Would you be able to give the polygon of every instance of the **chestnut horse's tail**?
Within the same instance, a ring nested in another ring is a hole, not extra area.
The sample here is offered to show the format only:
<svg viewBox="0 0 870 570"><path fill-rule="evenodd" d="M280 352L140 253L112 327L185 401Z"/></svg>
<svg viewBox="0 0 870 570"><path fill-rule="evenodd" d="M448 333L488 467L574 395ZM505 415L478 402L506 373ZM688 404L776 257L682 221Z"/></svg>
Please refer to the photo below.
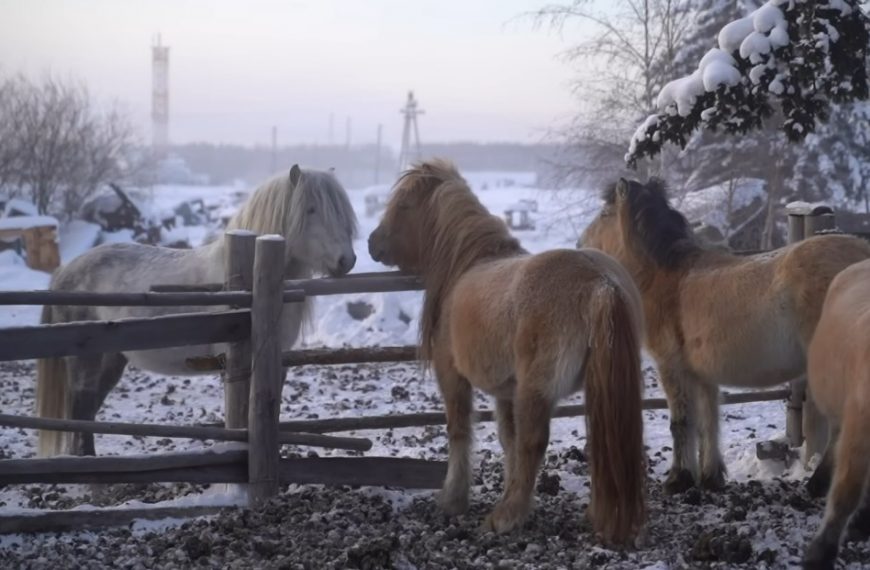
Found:
<svg viewBox="0 0 870 570"><path fill-rule="evenodd" d="M646 514L645 480L646 474L643 438L642 393L643 382L640 362L642 315L638 315L627 297L629 293L608 280L592 297L589 316L589 347L585 382L587 434L590 452L591 482L590 518L594 527L608 543L625 545L633 541L643 528Z"/></svg>
<svg viewBox="0 0 870 570"><path fill-rule="evenodd" d="M49 418L67 418L67 394L66 364L64 358L46 358L37 360L36 412L38 417ZM38 441L38 452L40 456L58 455L64 452L66 435L63 431L39 430ZM49 305L42 309L41 324L52 324L52 309Z"/></svg>

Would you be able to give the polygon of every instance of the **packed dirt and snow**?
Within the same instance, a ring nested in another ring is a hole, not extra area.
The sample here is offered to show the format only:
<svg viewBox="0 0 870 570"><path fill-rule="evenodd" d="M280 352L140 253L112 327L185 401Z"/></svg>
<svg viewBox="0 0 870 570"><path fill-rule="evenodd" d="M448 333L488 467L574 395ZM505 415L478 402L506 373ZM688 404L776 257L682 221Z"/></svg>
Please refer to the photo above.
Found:
<svg viewBox="0 0 870 570"><path fill-rule="evenodd" d="M493 423L477 424L471 511L453 520L437 511L434 491L363 488L289 487L261 513L230 507L217 515L188 520L151 521L98 532L0 536L0 567L9 568L219 568L691 568L704 567L785 568L798 565L807 543L818 527L824 502L810 498L802 486L806 473L800 465L756 459L756 442L784 437L785 405L780 401L722 407L722 444L730 479L723 493L694 490L672 498L660 492L672 450L666 409L644 412L649 462L649 529L645 540L636 550L614 551L599 546L585 518L589 483L583 418L554 419L546 462L538 483L538 503L524 530L503 537L480 531L478 526L501 491L500 449ZM441 402L434 378L416 363L297 368L288 375L281 406L282 419L341 417L440 410ZM308 347L405 345L416 343L421 292L319 297L301 345ZM97 419L186 425L222 420L223 394L218 376L167 377L129 368L119 386L110 394ZM154 484L95 488L79 485L25 485L0 488L0 514L19 513L29 509L120 508L144 505L242 505L243 497L222 485ZM597 192L574 191L570 215L564 209L565 193L535 189L532 173L468 173L467 178L485 205L496 215L523 200L536 200L535 229L514 232L530 252L575 245L578 234L600 207ZM370 454L446 460L446 434L442 426L351 433L374 441ZM146 207L156 212L169 211L182 201L198 197L216 211L231 211L246 193L235 187L157 187L143 194ZM0 363L0 405L6 414L33 414L35 366L33 362ZM97 436L96 445L100 455L147 453L203 448L214 442L119 436ZM386 270L369 258L365 241L380 215L366 216L366 196L388 194L388 186L348 190L360 219L355 272ZM29 270L13 251L0 253L0 289L40 289L48 287L48 274ZM65 263L99 241L125 241L129 235L102 235L98 228L80 222L61 229L61 254ZM34 431L0 428L0 458L34 457L36 440ZM0 308L0 327L37 324L39 307ZM183 239L195 246L220 230L216 226L176 226L171 239ZM849 542L840 556L849 568L858 568L870 559L870 549L865 542ZM663 397L651 359L645 358L646 398ZM475 407L490 409L493 403L477 393ZM285 454L310 454L310 449L285 446ZM349 452L317 450L320 455L354 454ZM349 312L349 302L366 310Z"/></svg>

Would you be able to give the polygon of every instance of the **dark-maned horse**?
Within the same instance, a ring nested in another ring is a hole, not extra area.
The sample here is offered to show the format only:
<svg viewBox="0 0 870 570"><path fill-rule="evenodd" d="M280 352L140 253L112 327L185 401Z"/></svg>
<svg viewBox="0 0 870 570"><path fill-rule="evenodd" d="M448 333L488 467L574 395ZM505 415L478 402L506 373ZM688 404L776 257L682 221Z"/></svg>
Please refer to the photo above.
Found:
<svg viewBox="0 0 870 570"><path fill-rule="evenodd" d="M548 444L551 413L559 399L585 386L591 470L590 519L605 541L618 544L630 542L642 528L645 515L645 477L641 407L642 385L640 350L643 322L640 296L628 273L613 259L595 250L555 250L530 256L509 233L503 221L487 212L450 162L435 161L418 164L399 179L382 220L368 240L373 259L422 275L426 295L421 320L421 355L433 365L445 404L449 442L448 473L438 502L450 515L465 511L469 501L472 398L472 385L495 397L498 431L504 452L505 492L487 519L484 527L503 533L519 527L530 513L537 472Z"/></svg>
<svg viewBox="0 0 870 570"><path fill-rule="evenodd" d="M680 492L695 484L697 476L706 488L722 488L726 471L719 448L719 384L746 387L772 386L797 377L806 370L806 352L820 315L825 294L833 277L849 265L870 258L870 245L858 238L838 235L814 237L769 253L746 257L704 248L697 243L684 217L669 205L664 185L656 179L646 184L622 179L605 191L605 205L577 244L599 249L619 260L631 273L643 296L646 327L646 346L655 359L669 404L674 445L673 463L665 485L669 492ZM697 438L700 433L700 470Z"/></svg>

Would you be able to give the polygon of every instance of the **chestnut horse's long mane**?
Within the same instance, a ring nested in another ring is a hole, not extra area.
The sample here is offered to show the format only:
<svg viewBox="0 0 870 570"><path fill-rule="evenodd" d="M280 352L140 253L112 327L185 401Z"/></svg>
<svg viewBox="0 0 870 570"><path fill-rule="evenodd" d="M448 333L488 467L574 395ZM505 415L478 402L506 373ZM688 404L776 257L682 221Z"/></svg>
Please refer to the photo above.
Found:
<svg viewBox="0 0 870 570"><path fill-rule="evenodd" d="M421 270L425 288L425 296L420 325L421 355L426 362L431 359L433 342L444 300L460 276L481 261L526 253L517 240L511 236L503 220L491 214L480 202L452 163L445 160L436 159L416 164L402 175L396 186L396 192L426 192L417 213L423 234L429 242L423 245L421 256Z"/></svg>

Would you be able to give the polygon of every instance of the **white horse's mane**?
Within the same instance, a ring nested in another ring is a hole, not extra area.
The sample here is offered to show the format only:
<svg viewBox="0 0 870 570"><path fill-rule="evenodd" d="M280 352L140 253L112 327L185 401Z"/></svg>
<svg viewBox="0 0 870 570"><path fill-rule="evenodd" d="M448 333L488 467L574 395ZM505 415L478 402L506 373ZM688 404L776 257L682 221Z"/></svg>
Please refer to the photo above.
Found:
<svg viewBox="0 0 870 570"><path fill-rule="evenodd" d="M325 226L339 232L351 231L354 238L357 231L357 221L352 207L345 193L337 180L331 173L311 170L303 170L296 187L291 182L290 177L286 172L276 175L261 185L234 216L228 221L227 229L242 229L249 230L259 235L274 234L283 235L290 244L301 237L304 228L306 213L310 207L315 206L322 217Z"/></svg>

